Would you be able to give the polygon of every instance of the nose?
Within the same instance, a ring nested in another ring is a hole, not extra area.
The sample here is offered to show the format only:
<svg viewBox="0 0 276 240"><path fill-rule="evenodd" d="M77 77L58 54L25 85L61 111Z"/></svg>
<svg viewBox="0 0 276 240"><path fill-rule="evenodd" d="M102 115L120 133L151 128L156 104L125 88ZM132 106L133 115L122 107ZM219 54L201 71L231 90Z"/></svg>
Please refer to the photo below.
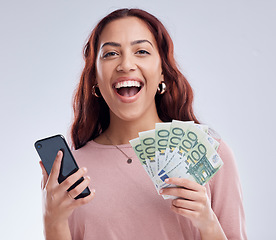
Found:
<svg viewBox="0 0 276 240"><path fill-rule="evenodd" d="M121 60L116 69L119 72L126 72L133 71L138 68L137 67L137 66L134 60L133 56L127 55L121 57Z"/></svg>

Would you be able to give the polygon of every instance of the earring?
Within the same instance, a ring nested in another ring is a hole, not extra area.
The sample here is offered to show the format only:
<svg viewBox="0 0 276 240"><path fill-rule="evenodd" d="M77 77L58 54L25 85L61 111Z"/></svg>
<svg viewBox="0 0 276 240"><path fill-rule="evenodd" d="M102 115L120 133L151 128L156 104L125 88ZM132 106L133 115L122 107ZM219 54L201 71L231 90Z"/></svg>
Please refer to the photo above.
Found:
<svg viewBox="0 0 276 240"><path fill-rule="evenodd" d="M166 85L164 81L163 81L158 85L157 92L160 96L161 95L165 93L164 92L166 91Z"/></svg>
<svg viewBox="0 0 276 240"><path fill-rule="evenodd" d="M101 96L101 93L99 89L98 84L96 84L92 86L92 95L93 95L98 98L102 97Z"/></svg>

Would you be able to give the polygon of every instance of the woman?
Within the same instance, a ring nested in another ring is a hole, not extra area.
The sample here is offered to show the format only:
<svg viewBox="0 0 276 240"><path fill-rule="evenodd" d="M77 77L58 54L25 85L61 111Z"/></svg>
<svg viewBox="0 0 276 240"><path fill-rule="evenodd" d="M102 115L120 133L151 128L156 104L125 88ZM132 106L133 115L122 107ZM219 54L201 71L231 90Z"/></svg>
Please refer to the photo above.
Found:
<svg viewBox="0 0 276 240"><path fill-rule="evenodd" d="M161 190L161 194L177 196L176 200L165 200L157 194L153 185L135 155L128 141L139 136L138 132L154 129L157 122L165 122L174 119L185 121L191 120L198 123L192 108L193 94L190 85L177 68L173 54L173 43L165 28L155 17L144 11L137 9L121 9L113 12L100 21L93 31L84 49L85 65L74 99L74 120L71 132L75 151L73 153L81 169L59 185L57 180L62 154L57 155L51 174L48 177L42 164L44 201L44 224L46 239L205 239L246 239L243 210L240 185L232 153L226 144L221 139L218 151L224 163L223 168L204 186L185 179L174 178L168 179L168 183L177 185L179 188L169 188ZM87 177L79 186L69 192L65 191L80 177L86 175L87 171L92 178ZM92 190L90 195L83 199L73 200L88 185Z"/></svg>

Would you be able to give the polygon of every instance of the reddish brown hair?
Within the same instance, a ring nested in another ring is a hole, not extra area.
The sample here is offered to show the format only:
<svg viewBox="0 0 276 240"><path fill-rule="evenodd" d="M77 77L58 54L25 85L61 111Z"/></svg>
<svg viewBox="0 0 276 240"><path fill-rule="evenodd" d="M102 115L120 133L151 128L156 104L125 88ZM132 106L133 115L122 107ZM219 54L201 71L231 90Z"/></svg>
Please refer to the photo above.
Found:
<svg viewBox="0 0 276 240"><path fill-rule="evenodd" d="M164 75L164 79L167 87L166 92L162 95L156 95L155 99L158 114L160 119L165 122L172 121L173 119L185 121L191 120L198 123L193 111L193 92L189 83L179 70L174 59L174 51L173 43L167 31L161 22L157 18L143 10L137 9L120 9L111 13L102 19L96 26L92 32L84 48L84 54L85 66L83 70L79 84L75 92L73 102L74 118L71 130L71 136L74 149L77 149L85 145L90 140L94 139L109 127L109 109L103 98L96 98L91 92L92 86L96 84L96 70L95 65L98 48L99 37L102 31L107 24L114 20L130 16L136 17L146 22L150 30L156 39L162 63L162 70Z"/></svg>

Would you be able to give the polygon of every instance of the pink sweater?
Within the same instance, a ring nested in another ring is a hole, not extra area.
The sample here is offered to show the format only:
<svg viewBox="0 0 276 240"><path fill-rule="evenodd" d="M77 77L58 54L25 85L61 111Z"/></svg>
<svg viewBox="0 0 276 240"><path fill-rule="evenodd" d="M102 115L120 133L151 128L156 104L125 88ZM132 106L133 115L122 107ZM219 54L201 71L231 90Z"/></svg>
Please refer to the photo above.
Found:
<svg viewBox="0 0 276 240"><path fill-rule="evenodd" d="M80 167L84 166L88 168L88 174L91 178L91 188L96 188L96 196L90 203L75 210L69 219L71 232L73 240L78 240L82 239L87 240L131 240L135 239L148 240L178 240L183 239L187 240L200 239L199 231L194 227L188 219L175 213L170 210L171 200L165 200L157 193L153 184L138 160L133 150L129 144L119 146L125 153L134 160L131 164L126 163L127 158L117 149L113 146L107 145L101 145L91 140L83 147L73 153ZM243 211L241 188L237 171L232 152L222 140L218 152L225 164L212 179L206 185L207 192L212 204L212 208L219 220L228 239L246 239L244 209Z"/></svg>

